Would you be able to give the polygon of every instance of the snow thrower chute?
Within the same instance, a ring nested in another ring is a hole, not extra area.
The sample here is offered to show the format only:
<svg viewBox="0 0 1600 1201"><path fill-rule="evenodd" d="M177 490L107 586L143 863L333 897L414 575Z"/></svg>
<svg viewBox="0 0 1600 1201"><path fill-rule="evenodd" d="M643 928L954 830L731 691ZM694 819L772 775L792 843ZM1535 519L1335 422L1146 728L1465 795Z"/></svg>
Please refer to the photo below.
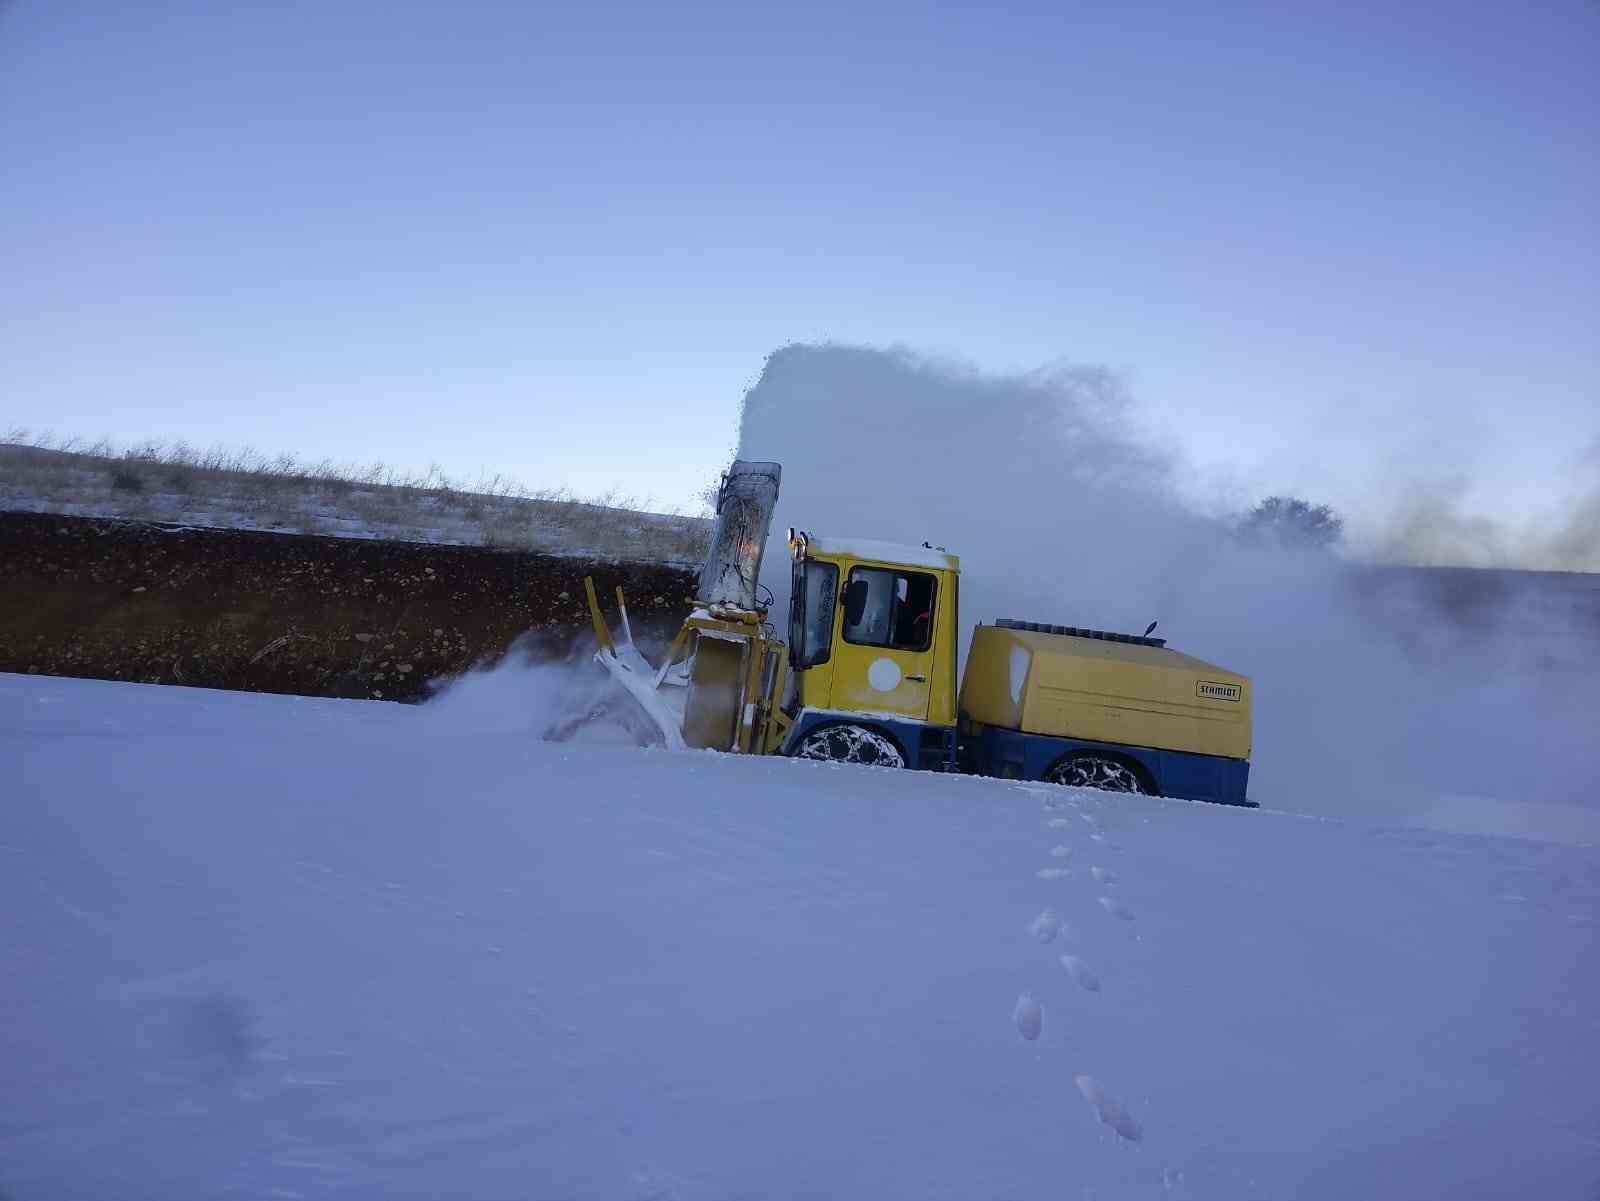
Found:
<svg viewBox="0 0 1600 1201"><path fill-rule="evenodd" d="M597 639L596 660L633 696L660 730L667 746L767 753L775 748L789 722L778 708L788 670L783 645L767 621L767 607L758 600L758 580L765 545L780 486L781 470L777 463L736 461L722 477L714 536L698 581L695 606L659 666L654 668L634 644L621 588L617 589L621 638L613 638L602 614L592 580L586 580L586 590Z"/></svg>

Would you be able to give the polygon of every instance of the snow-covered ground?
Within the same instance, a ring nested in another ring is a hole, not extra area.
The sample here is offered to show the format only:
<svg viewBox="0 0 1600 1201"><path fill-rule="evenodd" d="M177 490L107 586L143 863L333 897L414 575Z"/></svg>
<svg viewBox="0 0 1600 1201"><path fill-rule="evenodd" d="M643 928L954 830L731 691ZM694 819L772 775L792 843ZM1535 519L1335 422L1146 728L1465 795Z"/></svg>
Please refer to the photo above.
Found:
<svg viewBox="0 0 1600 1201"><path fill-rule="evenodd" d="M396 706L8 676L0 681L0 1187L8 1201L60 1198L874 1198L1528 1198L1592 1201L1600 1184L1599 853L1593 846L1471 835L962 778L536 740L514 704Z"/></svg>

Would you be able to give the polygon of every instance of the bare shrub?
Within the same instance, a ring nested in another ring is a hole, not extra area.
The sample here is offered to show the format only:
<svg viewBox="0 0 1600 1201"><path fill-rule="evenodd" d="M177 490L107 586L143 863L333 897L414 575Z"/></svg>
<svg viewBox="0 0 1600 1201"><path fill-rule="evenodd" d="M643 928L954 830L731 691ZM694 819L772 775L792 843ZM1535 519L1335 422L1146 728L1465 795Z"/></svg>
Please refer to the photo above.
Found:
<svg viewBox="0 0 1600 1201"><path fill-rule="evenodd" d="M160 477L165 486L181 494L192 495L196 490L199 483L196 471L187 463L176 461L165 465Z"/></svg>
<svg viewBox="0 0 1600 1201"><path fill-rule="evenodd" d="M143 474L131 465L125 464L111 467L106 474L113 490L136 494L145 492L146 482Z"/></svg>

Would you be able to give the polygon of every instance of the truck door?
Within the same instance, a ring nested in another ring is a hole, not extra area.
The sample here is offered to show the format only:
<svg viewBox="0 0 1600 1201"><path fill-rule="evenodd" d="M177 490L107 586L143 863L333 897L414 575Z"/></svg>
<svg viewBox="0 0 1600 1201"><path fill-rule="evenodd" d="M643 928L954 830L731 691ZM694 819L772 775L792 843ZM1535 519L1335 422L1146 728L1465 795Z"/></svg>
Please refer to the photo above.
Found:
<svg viewBox="0 0 1600 1201"><path fill-rule="evenodd" d="M842 592L842 612L835 644L831 707L845 710L886 713L918 720L928 719L930 680L934 664L935 606L938 600L935 575L903 568L858 566L852 568Z"/></svg>

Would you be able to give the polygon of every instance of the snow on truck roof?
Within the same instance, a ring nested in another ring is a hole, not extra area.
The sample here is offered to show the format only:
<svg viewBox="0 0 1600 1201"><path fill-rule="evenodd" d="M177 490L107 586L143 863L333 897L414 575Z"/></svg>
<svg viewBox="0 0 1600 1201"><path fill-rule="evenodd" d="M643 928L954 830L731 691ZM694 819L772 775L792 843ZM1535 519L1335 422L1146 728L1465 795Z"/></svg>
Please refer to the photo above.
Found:
<svg viewBox="0 0 1600 1201"><path fill-rule="evenodd" d="M939 548L856 538L843 538L803 533L808 549L830 556L849 557L892 564L940 570L959 571L959 557Z"/></svg>

